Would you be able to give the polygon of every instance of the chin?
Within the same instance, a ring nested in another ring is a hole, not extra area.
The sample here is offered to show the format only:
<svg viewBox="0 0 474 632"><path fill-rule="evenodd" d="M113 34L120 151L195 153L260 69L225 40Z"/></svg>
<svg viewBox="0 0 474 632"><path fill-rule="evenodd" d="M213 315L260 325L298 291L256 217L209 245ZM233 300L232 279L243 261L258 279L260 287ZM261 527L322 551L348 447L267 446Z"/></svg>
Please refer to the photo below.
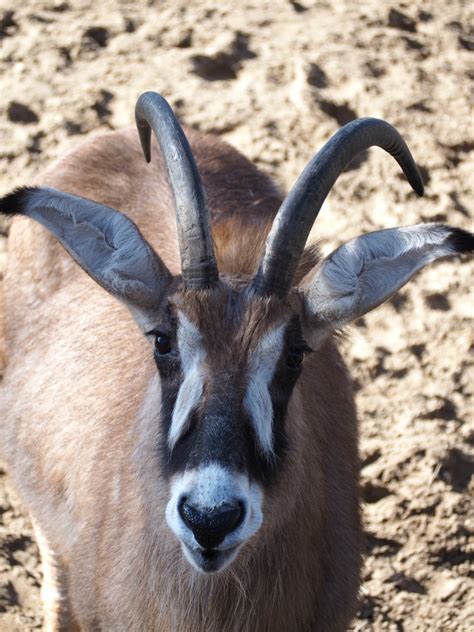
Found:
<svg viewBox="0 0 474 632"><path fill-rule="evenodd" d="M192 548L182 542L182 549L186 558L195 569L201 573L208 575L218 573L230 565L236 557L239 551L240 545L225 550Z"/></svg>

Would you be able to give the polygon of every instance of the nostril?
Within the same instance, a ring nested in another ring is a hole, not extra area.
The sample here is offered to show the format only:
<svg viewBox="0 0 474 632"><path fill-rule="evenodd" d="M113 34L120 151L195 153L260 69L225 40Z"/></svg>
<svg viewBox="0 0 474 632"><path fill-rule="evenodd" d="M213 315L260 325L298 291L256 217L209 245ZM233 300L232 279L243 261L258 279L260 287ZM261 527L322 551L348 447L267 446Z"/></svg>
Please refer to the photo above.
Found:
<svg viewBox="0 0 474 632"><path fill-rule="evenodd" d="M180 515L182 519L188 527L192 530L199 529L205 527L206 521L206 514L202 512L195 507L185 501L179 504L178 510Z"/></svg>
<svg viewBox="0 0 474 632"><path fill-rule="evenodd" d="M178 507L178 512L181 518L186 525L191 529L191 525L188 518L190 505L187 504L188 497L184 496L179 500Z"/></svg>
<svg viewBox="0 0 474 632"><path fill-rule="evenodd" d="M235 529L241 521L242 509L240 503L233 503L231 504L225 504L221 506L216 510L211 513L210 519L213 525L213 528L217 530L222 530L228 533Z"/></svg>
<svg viewBox="0 0 474 632"><path fill-rule="evenodd" d="M182 498L178 505L178 511L180 516L183 521L193 533L195 538L200 545L207 549L216 547L225 539L226 535L238 528L243 521L245 516L245 508L244 503L240 502L224 503L217 507L207 508L198 508L187 502L188 498Z"/></svg>
<svg viewBox="0 0 474 632"><path fill-rule="evenodd" d="M244 520L246 511L245 510L245 505L242 501L238 501L237 505L239 509L239 514L236 522L233 528L234 530L238 528L242 523Z"/></svg>

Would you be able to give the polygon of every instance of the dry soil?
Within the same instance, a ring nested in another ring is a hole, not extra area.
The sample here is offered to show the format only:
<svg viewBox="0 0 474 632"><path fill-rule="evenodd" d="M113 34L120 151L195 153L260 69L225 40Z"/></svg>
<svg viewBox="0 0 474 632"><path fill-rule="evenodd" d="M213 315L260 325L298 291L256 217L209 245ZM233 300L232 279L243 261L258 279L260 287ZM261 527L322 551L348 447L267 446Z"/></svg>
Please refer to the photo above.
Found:
<svg viewBox="0 0 474 632"><path fill-rule="evenodd" d="M227 139L288 189L313 153L342 125L356 117L375 116L388 120L403 133L420 165L428 189L424 200L416 199L391 158L374 149L340 178L321 214L314 234L325 252L361 232L424 221L441 221L470 229L469 196L473 182L472 90L473 18L468 0L413 0L403 3L381 0L243 0L239 3L198 0L128 1L112 0L0 0L0 193L31 181L46 165L93 133L130 124L136 99L143 90L158 90L170 100L182 121ZM352 630L437 631L474 630L472 474L474 439L472 405L472 261L441 262L424 271L387 304L354 324L343 350L352 370L361 424L361 485L368 542L360 609ZM42 625L39 595L41 568L28 519L2 469L0 481L0 630L36 630ZM5 265L7 224L0 225L0 274Z"/></svg>

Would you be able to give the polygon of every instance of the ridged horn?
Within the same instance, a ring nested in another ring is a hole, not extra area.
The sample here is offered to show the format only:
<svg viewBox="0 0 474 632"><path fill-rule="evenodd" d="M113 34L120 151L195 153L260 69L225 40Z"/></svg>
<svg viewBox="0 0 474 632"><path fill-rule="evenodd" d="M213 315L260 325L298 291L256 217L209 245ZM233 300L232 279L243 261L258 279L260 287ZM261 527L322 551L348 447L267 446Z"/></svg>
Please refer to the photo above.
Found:
<svg viewBox="0 0 474 632"><path fill-rule="evenodd" d="M338 177L358 154L374 145L381 147L396 159L412 187L419 196L423 195L424 189L423 182L417 166L404 140L392 126L383 120L372 118L363 118L352 121L339 130L312 159L303 171L278 211L267 239L263 256L257 273L252 283L252 288L257 294L264 295L274 294L282 298L288 291L313 224L324 201Z"/></svg>
<svg viewBox="0 0 474 632"><path fill-rule="evenodd" d="M153 130L161 149L174 199L176 214L183 281L186 287L192 289L202 289L214 286L218 280L218 271L214 253L210 223L210 217L202 181L189 144L181 127L167 101L159 93L145 92L138 98L135 113L137 127L145 159L150 163L151 157L151 131Z"/></svg>

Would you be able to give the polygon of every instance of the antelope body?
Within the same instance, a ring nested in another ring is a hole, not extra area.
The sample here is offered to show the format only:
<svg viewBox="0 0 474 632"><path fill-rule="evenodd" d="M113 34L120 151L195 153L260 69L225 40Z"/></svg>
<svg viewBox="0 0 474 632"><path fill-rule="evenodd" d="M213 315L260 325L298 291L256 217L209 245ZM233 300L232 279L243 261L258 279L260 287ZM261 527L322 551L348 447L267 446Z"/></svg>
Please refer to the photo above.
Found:
<svg viewBox="0 0 474 632"><path fill-rule="evenodd" d="M309 165L282 206L279 192L268 178L223 141L187 129L191 150L165 100L148 92L137 103L137 121L146 158L150 159L150 129L158 138L150 165L146 165L134 130L118 131L92 140L53 165L40 180L41 188L21 189L0 200L0 211L32 217L15 219L10 232L8 268L4 280L6 370L0 389L2 451L13 479L33 519L44 567L43 597L46 629L187 632L337 631L346 629L356 610L362 548L358 504L357 422L348 374L335 345L333 333L388 298L428 261L473 249L471 234L438 224L382 231L355 239L322 260L315 251L302 252L319 207L341 170L356 153L377 143L396 157L416 191L423 192L420 176L405 144L391 126L375 119L359 120L342 129Z"/></svg>

